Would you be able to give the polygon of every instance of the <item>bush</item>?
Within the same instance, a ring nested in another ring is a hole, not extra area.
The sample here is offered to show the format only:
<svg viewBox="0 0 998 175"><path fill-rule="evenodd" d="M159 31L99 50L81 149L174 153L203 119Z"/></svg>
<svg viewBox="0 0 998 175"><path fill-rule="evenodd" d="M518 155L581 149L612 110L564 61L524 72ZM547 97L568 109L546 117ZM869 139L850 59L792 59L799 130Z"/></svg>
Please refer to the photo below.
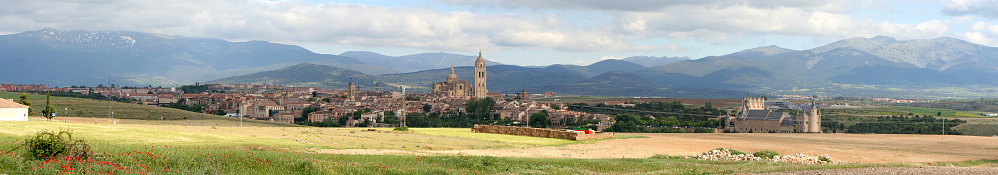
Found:
<svg viewBox="0 0 998 175"><path fill-rule="evenodd" d="M821 161L826 162L830 162L830 159L824 156L820 156L819 159Z"/></svg>
<svg viewBox="0 0 998 175"><path fill-rule="evenodd" d="M771 159L775 156L779 155L779 153L771 150L763 150L761 151L760 151L753 153L753 156L758 157L762 157Z"/></svg>
<svg viewBox="0 0 998 175"><path fill-rule="evenodd" d="M402 126L394 128L395 131L407 131L409 130L407 126Z"/></svg>
<svg viewBox="0 0 998 175"><path fill-rule="evenodd" d="M747 154L747 153L740 151L732 149L726 149L730 151L732 155L740 155ZM724 150L727 148L717 148L714 150Z"/></svg>
<svg viewBox="0 0 998 175"><path fill-rule="evenodd" d="M82 140L72 140L72 133L68 131L61 131L57 133L55 132L43 130L25 140L22 146L27 149L28 157L34 157L38 159L44 159L59 156L76 157L74 158L85 159L89 157L90 147Z"/></svg>

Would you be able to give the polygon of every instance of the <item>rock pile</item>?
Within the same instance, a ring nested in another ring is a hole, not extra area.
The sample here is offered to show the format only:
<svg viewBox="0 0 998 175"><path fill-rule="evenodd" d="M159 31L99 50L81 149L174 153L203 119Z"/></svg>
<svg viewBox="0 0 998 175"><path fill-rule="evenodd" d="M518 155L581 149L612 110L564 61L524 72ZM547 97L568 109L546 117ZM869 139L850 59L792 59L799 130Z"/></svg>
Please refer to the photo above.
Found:
<svg viewBox="0 0 998 175"><path fill-rule="evenodd" d="M823 155L815 157L816 156L811 156L800 153L795 155L785 155L781 156L779 155L775 156L770 160L777 162L797 163L804 164L837 164L843 161L834 161L830 159L828 155ZM823 157L825 161L822 160Z"/></svg>
<svg viewBox="0 0 998 175"><path fill-rule="evenodd" d="M733 154L730 150L721 148L723 149L717 149L702 153L692 158L703 160L726 160L747 161L758 161L762 159L762 158L754 156L750 154Z"/></svg>
<svg viewBox="0 0 998 175"><path fill-rule="evenodd" d="M841 161L834 161L826 155L816 156L818 157L806 155L801 153L793 155L778 155L770 159L760 157L756 157L752 154L732 154L732 150L721 148L708 151L692 157L686 157L687 159L691 158L703 160L709 160L713 161L722 160L749 161L753 161L770 160L776 162L794 163L803 164L838 164L843 162Z"/></svg>

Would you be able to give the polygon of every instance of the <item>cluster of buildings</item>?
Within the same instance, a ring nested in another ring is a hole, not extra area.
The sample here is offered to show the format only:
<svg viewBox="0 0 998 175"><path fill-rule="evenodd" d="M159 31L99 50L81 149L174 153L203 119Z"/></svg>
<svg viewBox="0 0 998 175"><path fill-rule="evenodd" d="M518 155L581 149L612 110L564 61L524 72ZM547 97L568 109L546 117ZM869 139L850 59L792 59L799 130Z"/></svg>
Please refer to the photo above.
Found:
<svg viewBox="0 0 998 175"><path fill-rule="evenodd" d="M446 114L451 113L465 113L465 104L471 100L492 97L496 102L496 110L492 111L491 118L497 120L506 119L511 120L516 124L527 124L530 115L544 111L548 113L550 126L559 127L569 123L581 123L587 120L598 120L605 127L614 121L609 115L587 113L552 109L551 105L565 105L558 103L539 103L529 100L532 95L526 93L525 89L513 95L504 95L497 93L490 93L487 88L487 73L485 60L480 54L476 60L473 82L462 81L453 71L441 82L432 83L432 93L414 94L402 94L402 92L383 92L379 83L367 91L360 90L351 81L345 90L320 89L312 87L296 87L265 85L233 84L219 84L207 86L207 92L197 93L189 93L173 88L133 87L122 88L114 87L84 87L50 88L44 85L0 85L6 91L63 91L87 94L95 93L110 96L134 99L133 104L156 105L175 103L190 106L200 106L203 113L224 113L228 116L288 123L306 120L311 122L336 121L346 117L346 126L354 126L361 123L366 123L376 126L388 126L385 122L386 112L399 113L417 112ZM547 92L543 95L555 95L554 92ZM507 97L519 100L506 101ZM430 106L429 110L423 110L426 105ZM359 116L354 115L363 110Z"/></svg>

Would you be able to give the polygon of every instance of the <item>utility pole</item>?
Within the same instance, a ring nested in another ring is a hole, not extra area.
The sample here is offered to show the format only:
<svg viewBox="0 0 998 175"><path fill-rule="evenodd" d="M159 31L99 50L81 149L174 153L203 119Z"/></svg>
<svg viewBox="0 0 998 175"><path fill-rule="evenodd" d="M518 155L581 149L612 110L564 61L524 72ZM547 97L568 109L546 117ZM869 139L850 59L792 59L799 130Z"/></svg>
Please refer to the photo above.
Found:
<svg viewBox="0 0 998 175"><path fill-rule="evenodd" d="M944 118L942 118L943 127L942 129L942 133L943 135L941 141L942 142L944 143L945 141L946 132L945 134L946 129L946 125L945 123L946 119Z"/></svg>
<svg viewBox="0 0 998 175"><path fill-rule="evenodd" d="M111 110L111 99L110 92L106 92L107 94L108 95L104 95L108 98L108 105L109 117L111 120L113 124L117 124L116 123L113 118L113 112ZM108 81L109 83L109 88L111 84L111 79L109 75Z"/></svg>
<svg viewBox="0 0 998 175"><path fill-rule="evenodd" d="M396 115L400 117L399 121L400 125L399 127L406 127L406 111L405 113L406 106L406 102L405 87L403 86L399 86L400 90L401 88L402 100L401 108L399 111L399 115Z"/></svg>

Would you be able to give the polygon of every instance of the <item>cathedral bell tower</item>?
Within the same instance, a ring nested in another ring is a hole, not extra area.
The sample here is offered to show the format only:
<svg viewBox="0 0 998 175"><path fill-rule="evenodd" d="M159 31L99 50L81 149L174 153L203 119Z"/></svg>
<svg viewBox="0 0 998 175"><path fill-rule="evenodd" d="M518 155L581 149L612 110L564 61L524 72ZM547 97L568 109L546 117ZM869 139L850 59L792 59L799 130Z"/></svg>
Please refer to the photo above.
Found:
<svg viewBox="0 0 998 175"><path fill-rule="evenodd" d="M481 50L475 62L474 95L474 97L479 98L483 98L487 97L488 90L487 89L487 79L486 62L482 55Z"/></svg>

